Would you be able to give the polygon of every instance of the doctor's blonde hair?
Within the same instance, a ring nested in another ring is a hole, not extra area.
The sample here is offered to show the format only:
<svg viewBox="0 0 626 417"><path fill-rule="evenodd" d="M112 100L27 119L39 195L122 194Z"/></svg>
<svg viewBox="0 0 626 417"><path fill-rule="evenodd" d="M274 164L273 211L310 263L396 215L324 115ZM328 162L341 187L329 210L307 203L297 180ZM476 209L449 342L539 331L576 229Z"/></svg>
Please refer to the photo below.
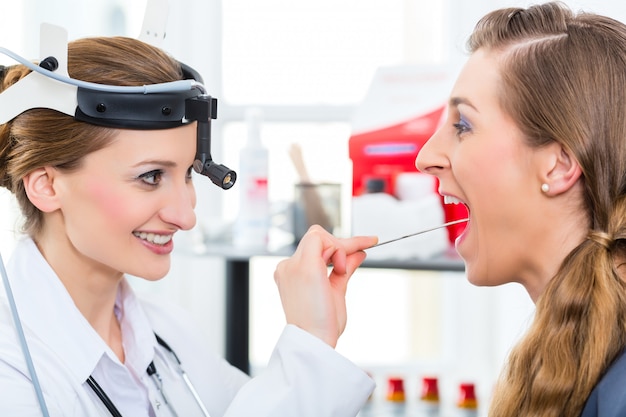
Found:
<svg viewBox="0 0 626 417"><path fill-rule="evenodd" d="M78 169L85 155L108 146L117 130L76 121L72 117L53 110L36 108L26 111L9 122L0 126L0 186L5 187L15 195L23 216L23 231L33 237L41 230L44 215L30 201L24 189L23 178L35 169L47 166L69 171ZM76 40L68 44L68 71L71 77L80 80L104 84L130 86L166 82L182 79L182 71L178 62L159 49L137 40L123 37L101 37ZM5 68L0 73L0 93L28 74L30 70L20 64Z"/></svg>
<svg viewBox="0 0 626 417"><path fill-rule="evenodd" d="M489 415L494 417L515 416L576 416L581 413L586 400L610 364L626 347L626 286L618 268L626 256L626 65L626 26L616 20L589 13L575 14L559 2L524 8L511 8L491 12L479 22L468 43L470 51L487 49L498 54L501 83L500 104L522 130L529 145L539 147L556 140L572 153L582 168L583 198L579 211L586 213L589 225L589 236L568 255L536 304L535 318L527 334L513 350L495 391Z"/></svg>

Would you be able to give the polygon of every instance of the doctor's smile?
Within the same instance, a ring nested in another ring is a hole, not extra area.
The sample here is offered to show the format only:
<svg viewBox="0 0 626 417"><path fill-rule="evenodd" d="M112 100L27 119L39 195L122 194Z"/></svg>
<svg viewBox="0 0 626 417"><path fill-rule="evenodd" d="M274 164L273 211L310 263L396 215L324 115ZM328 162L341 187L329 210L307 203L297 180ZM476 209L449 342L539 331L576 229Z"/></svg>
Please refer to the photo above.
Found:
<svg viewBox="0 0 626 417"><path fill-rule="evenodd" d="M173 249L173 240L172 242L173 234L161 234L150 232L133 232L133 235L140 239L148 248L156 253L161 254L169 254Z"/></svg>
<svg viewBox="0 0 626 417"><path fill-rule="evenodd" d="M133 232L133 234L141 239L157 245L164 245L168 243L172 240L173 234L161 234L150 232L149 233L145 232Z"/></svg>

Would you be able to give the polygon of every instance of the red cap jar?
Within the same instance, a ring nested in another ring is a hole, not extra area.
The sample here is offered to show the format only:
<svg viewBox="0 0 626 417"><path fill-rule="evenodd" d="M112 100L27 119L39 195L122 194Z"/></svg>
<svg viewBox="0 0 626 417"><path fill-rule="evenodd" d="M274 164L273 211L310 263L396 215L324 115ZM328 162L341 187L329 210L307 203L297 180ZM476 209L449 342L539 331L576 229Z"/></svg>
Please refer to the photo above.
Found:
<svg viewBox="0 0 626 417"><path fill-rule="evenodd" d="M394 402L405 402L405 395L404 382L403 378L397 377L390 377L388 379L387 400Z"/></svg>
<svg viewBox="0 0 626 417"><path fill-rule="evenodd" d="M477 409L477 401L475 391L475 385L472 383L461 383L459 386L459 395L457 403L457 408L468 409Z"/></svg>
<svg viewBox="0 0 626 417"><path fill-rule="evenodd" d="M422 389L420 397L421 400L427 402L439 402L438 378L434 377L422 377Z"/></svg>

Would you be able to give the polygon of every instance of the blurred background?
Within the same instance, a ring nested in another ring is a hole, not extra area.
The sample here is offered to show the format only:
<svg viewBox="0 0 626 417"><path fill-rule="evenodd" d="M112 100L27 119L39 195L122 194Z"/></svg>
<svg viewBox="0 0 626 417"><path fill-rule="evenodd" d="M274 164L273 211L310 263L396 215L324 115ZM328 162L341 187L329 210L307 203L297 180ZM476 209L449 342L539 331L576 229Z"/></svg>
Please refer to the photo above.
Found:
<svg viewBox="0 0 626 417"><path fill-rule="evenodd" d="M246 115L252 107L262 114L261 141L269 151L268 195L273 210L280 212L293 198L293 187L300 179L288 153L293 143L299 145L312 180L342 184L344 223L349 224L353 169L348 146L357 118L378 71L387 68L436 68L454 76L465 58L464 43L477 20L489 10L505 6L528 5L526 1L484 0L290 0L179 0L171 2L164 50L200 71L210 94L219 100L217 120L213 124L213 159L239 171L239 154L246 141ZM476 288L466 282L462 272L366 268L359 270L351 281L348 297L349 323L337 349L372 374L380 384L375 396L383 396L388 375L404 376L408 398L416 397L422 375L439 376L443 400L451 405L460 381L475 382L480 406L484 408L505 356L532 316L533 305L522 287ZM197 249L213 236L222 237L238 216L240 200L237 190L224 191L197 177L199 225L178 240L171 274L160 282L148 285L140 280L132 281L140 293L180 304L189 309L208 343L221 354L224 350L224 311L225 273L223 259ZM46 22L67 27L70 39L88 36L111 35L139 36L146 0L100 0L23 0L4 3L0 15L0 45L31 59L38 59L39 23ZM253 374L263 367L285 322L273 278L273 269L282 256L254 256L250 261L250 359ZM17 234L18 212L10 194L0 190L0 250L5 260L10 256ZM598 12L626 21L626 3L615 0L566 1L572 8ZM280 233L274 231L269 242L281 246ZM443 105L448 91L442 88L436 95ZM0 64L13 64L8 57L0 56Z"/></svg>

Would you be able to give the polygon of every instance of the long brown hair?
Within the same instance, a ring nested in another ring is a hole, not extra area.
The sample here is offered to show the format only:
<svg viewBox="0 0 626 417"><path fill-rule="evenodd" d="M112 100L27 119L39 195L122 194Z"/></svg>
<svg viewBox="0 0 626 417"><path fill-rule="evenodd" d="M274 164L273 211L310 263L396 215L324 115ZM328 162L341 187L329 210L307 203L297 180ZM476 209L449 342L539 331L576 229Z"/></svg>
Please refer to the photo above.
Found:
<svg viewBox="0 0 626 417"><path fill-rule="evenodd" d="M626 26L616 20L590 13L574 13L561 3L553 2L526 8L507 8L490 13L478 23L468 43L471 52L484 48L498 53L501 84L499 99L502 107L516 122L531 146L541 146L556 140L572 152L583 170L583 201L581 209L587 214L590 228L588 237L569 254L537 302L534 321L526 335L512 351L495 390L490 410L490 416L578 416L587 398L609 365L626 346L626 288L618 270L626 248L626 104Z"/></svg>
<svg viewBox="0 0 626 417"><path fill-rule="evenodd" d="M41 230L43 215L29 200L24 190L23 179L28 173L40 167L51 166L65 170L77 169L86 155L104 147L114 138L116 130L76 121L70 116L48 109L30 109L0 127L0 185L9 189L16 197L24 218L23 231L34 236ZM137 40L123 37L85 38L70 43L68 47L68 73L75 79L103 84L131 86L172 81L182 79L182 72L179 63L160 50ZM25 66L18 65L4 69L0 76L0 93L30 72Z"/></svg>

